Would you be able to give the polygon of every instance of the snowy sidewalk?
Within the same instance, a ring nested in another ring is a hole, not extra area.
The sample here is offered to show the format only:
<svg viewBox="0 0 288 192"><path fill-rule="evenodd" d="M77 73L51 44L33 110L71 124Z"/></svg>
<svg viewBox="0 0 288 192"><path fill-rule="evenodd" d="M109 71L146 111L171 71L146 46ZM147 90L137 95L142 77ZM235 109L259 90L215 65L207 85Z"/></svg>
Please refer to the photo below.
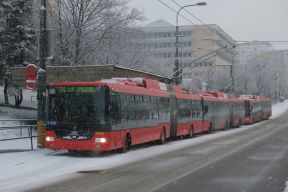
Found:
<svg viewBox="0 0 288 192"><path fill-rule="evenodd" d="M29 90L25 89L23 91L23 100L20 106L20 107L24 108L28 108L37 109L37 93L34 91ZM4 105L5 101L4 98L4 94L3 92L4 88L2 87L0 87L0 105ZM15 101L14 97L9 97L9 101L10 105L14 106L15 102Z"/></svg>

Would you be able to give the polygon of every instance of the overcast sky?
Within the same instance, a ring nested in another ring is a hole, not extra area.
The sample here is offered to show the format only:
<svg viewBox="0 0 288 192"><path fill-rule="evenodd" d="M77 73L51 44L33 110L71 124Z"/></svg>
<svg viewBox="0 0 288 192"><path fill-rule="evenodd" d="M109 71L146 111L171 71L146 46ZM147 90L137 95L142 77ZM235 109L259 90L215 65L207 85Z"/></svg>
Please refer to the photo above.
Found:
<svg viewBox="0 0 288 192"><path fill-rule="evenodd" d="M216 24L219 26L234 39L241 41L247 40L284 41L288 41L288 0L206 0L207 4L206 6L199 7L189 7L186 9L202 20L206 24ZM130 0L129 5L143 11L146 18L143 25L161 18L175 25L176 19L176 13L175 13L157 0ZM173 0L182 5L194 4L203 0ZM160 0L174 9L178 11L179 7L171 0ZM195 24L201 24L191 16L182 10L181 13ZM183 18L179 17L179 25L190 25L191 23ZM284 48L288 49L288 43L279 43L275 46L279 48Z"/></svg>

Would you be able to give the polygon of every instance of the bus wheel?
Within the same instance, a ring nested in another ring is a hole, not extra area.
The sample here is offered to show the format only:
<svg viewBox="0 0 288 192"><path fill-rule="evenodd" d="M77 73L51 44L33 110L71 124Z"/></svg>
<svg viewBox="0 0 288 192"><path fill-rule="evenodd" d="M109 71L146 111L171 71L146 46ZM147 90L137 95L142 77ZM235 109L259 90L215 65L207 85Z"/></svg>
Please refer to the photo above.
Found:
<svg viewBox="0 0 288 192"><path fill-rule="evenodd" d="M241 127L242 125L242 120L240 118L239 122L239 126L237 127Z"/></svg>
<svg viewBox="0 0 288 192"><path fill-rule="evenodd" d="M131 135L129 134L127 134L125 139L124 144L120 151L120 152L124 153L130 150L131 146Z"/></svg>
<svg viewBox="0 0 288 192"><path fill-rule="evenodd" d="M164 128L163 127L160 139L160 143L159 141L160 144L165 144L166 140L166 133Z"/></svg>
<svg viewBox="0 0 288 192"><path fill-rule="evenodd" d="M226 122L225 129L229 129L231 126L229 122L227 120ZM233 123L232 121L232 125L233 127Z"/></svg>
<svg viewBox="0 0 288 192"><path fill-rule="evenodd" d="M71 154L69 155L76 156L77 156L81 153L79 151L75 150L69 150L67 151Z"/></svg>
<svg viewBox="0 0 288 192"><path fill-rule="evenodd" d="M211 122L208 130L208 133L212 133L213 129L212 124Z"/></svg>

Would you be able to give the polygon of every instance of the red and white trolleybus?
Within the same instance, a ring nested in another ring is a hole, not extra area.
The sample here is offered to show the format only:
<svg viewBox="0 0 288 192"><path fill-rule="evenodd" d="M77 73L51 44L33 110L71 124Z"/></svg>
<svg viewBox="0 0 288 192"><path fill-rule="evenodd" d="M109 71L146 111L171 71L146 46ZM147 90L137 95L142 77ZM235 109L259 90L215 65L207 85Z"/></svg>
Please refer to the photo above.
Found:
<svg viewBox="0 0 288 192"><path fill-rule="evenodd" d="M126 150L135 145L153 141L159 141L159 143L165 143L166 139L187 136L191 137L195 134L207 133L215 130L241 126L247 119L247 111L246 100L242 98L226 98L222 92L212 93L191 94L174 85L170 85L153 80L141 78L111 78L113 79L91 82L57 82L49 84L47 90L48 94L47 103L47 117L45 137L45 147L51 149L60 150L65 149L73 152L78 151L108 151L117 149ZM261 108L262 113L261 118L269 118L271 115L271 101L267 98ZM249 101L255 111L256 108L251 100Z"/></svg>

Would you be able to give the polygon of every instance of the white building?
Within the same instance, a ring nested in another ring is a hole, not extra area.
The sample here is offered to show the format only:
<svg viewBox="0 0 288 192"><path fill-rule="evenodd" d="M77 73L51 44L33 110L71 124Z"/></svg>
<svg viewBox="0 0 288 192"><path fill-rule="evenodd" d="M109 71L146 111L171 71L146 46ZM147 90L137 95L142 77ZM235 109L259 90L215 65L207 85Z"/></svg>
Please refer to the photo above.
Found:
<svg viewBox="0 0 288 192"><path fill-rule="evenodd" d="M198 78L200 84L207 80L207 74L212 65L230 65L233 63L234 49L231 48L237 43L233 39L218 26L214 24L212 25L195 25L179 26L179 31L180 35L179 40L179 48L180 66L183 65L183 79L187 79ZM172 77L175 63L176 47L176 27L164 20L161 19L144 26L143 27L144 36L140 46L144 49L148 57L148 62L158 66L161 68L161 74ZM217 50L222 50L217 54ZM225 68L225 70L229 70L229 68ZM194 60L198 59L197 62Z"/></svg>
<svg viewBox="0 0 288 192"><path fill-rule="evenodd" d="M271 44L267 42L253 41L251 42L241 43L237 45L236 50L236 63L240 65L244 65L247 64L248 59L253 57L264 52L274 50L274 49Z"/></svg>

